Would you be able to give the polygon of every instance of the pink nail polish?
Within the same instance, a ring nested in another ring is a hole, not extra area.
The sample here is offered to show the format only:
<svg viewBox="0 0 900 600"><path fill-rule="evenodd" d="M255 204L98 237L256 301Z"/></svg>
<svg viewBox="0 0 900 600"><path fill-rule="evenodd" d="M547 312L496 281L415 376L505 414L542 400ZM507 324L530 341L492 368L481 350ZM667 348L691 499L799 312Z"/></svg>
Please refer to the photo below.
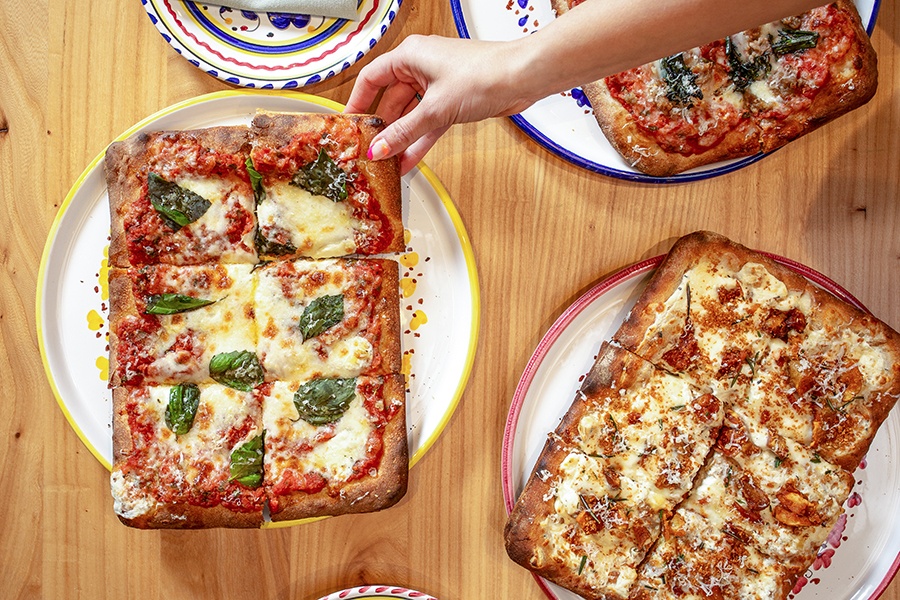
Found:
<svg viewBox="0 0 900 600"><path fill-rule="evenodd" d="M388 155L390 150L388 144L383 140L379 140L370 146L367 153L367 158L370 160L379 160L384 158Z"/></svg>

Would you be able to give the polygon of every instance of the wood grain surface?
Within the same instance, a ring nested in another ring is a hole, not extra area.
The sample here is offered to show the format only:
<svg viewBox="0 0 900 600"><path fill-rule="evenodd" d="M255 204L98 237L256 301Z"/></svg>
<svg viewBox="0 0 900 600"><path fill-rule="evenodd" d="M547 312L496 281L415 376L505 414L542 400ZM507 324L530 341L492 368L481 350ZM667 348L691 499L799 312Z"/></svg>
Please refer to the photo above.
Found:
<svg viewBox="0 0 900 600"><path fill-rule="evenodd" d="M506 515L501 496L500 458L503 429L515 386L540 338L564 309L601 278L627 264L664 252L678 236L699 229L711 229L753 247L790 257L832 277L895 329L900 327L900 99L897 93L900 25L896 2L883 1L874 36L880 67L880 89L870 104L745 169L710 180L673 186L634 184L587 172L549 154L505 118L454 127L425 158L452 196L473 243L479 271L482 303L480 341L470 381L453 418L437 442L411 472L409 493L400 504L384 513L333 518L287 529L254 531L144 532L124 528L113 514L107 472L71 430L47 382L38 347L35 311L37 276L43 248L54 217L75 179L108 142L143 118L180 100L232 87L199 71L173 51L150 23L139 0L1 0L0 7L0 389L3 395L0 423L0 544L3 576L0 598L284 599L309 600L346 587L381 581L416 589L445 600L494 598L537 599L545 597L529 574L506 558L501 537ZM405 0L393 25L362 64L413 32L457 36L447 0ZM360 65L303 91L345 103ZM900 580L882 596L887 600L900 600Z"/></svg>

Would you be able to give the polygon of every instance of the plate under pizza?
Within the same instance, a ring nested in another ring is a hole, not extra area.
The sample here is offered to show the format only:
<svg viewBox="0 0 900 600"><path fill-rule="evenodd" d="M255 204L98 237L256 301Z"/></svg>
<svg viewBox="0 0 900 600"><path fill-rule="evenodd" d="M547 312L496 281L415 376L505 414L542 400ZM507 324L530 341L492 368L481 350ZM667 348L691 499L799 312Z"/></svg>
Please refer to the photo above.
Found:
<svg viewBox="0 0 900 600"><path fill-rule="evenodd" d="M650 176L630 166L613 147L601 131L593 117L591 105L580 87L543 99L511 119L524 133L547 150L565 160L584 169L625 180L649 183L682 183L706 179L726 174L753 164L767 155L758 154L744 158L722 161L695 168L676 175L661 177ZM555 19L550 0L451 0L452 12L460 37L492 41L512 40L529 35ZM881 0L853 0L863 25L870 36L873 31Z"/></svg>
<svg viewBox="0 0 900 600"><path fill-rule="evenodd" d="M402 206L408 244L405 252L397 257L400 267L402 348L408 361L407 428L410 462L413 466L436 441L455 410L472 369L479 325L479 291L474 255L463 224L445 188L423 163L402 179ZM112 404L108 381L108 291L107 281L110 226L106 184L101 153L81 174L62 205L48 237L41 264L37 297L37 324L40 350L49 382L72 429L106 469L112 468ZM130 128L120 139L139 131L197 128L248 123L258 109L276 112L338 112L342 106L318 97L294 93L229 91L209 94L169 107ZM277 526L297 524L292 520Z"/></svg>
<svg viewBox="0 0 900 600"><path fill-rule="evenodd" d="M503 439L501 463L503 496L507 511L511 511L527 480L544 444L547 434L565 414L582 378L589 370L602 342L609 340L637 300L664 257L660 256L627 266L599 282L569 306L548 330L536 348L521 377L510 407ZM857 600L878 598L900 567L900 517L895 508L900 504L900 476L895 469L900 456L900 415L895 411L890 414L875 439L863 464L854 474L856 485L845 506L846 513L819 552L816 560L798 582L799 593L791 595L799 599ZM768 255L775 261L794 270L815 284L855 307L865 310L861 303L842 287L819 272L783 257ZM539 588L552 600L577 600L581 597L536 575Z"/></svg>

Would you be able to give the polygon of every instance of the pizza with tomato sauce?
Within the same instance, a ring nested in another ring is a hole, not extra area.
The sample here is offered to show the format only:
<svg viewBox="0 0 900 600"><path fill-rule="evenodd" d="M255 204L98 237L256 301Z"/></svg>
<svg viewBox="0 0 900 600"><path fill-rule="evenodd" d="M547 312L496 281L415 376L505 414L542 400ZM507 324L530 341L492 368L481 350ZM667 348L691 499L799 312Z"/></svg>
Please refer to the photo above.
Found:
<svg viewBox="0 0 900 600"><path fill-rule="evenodd" d="M611 144L633 168L653 176L668 176L714 162L769 152L868 102L877 88L877 63L875 54L852 0L842 0L803 14L764 25L583 85L583 89L592 105L597 122ZM551 0L558 15L570 9L579 0Z"/></svg>
<svg viewBox="0 0 900 600"><path fill-rule="evenodd" d="M786 598L844 511L858 467L883 421L900 396L900 334L876 318L832 295L768 257L711 232L697 232L676 241L610 342L605 343L573 402L549 439L510 515L505 532L509 556L532 571L589 599L707 598Z"/></svg>
<svg viewBox="0 0 900 600"><path fill-rule="evenodd" d="M112 225L110 256L110 386L113 391L114 466L111 479L115 512L126 525L144 528L259 527L267 511L274 521L378 510L394 505L405 493L408 470L404 380L401 369L398 263L390 258L362 258L367 254L389 254L403 249L399 170L396 159L369 164L358 155L383 124L375 117L348 115L260 114L250 127L219 127L201 130L141 133L109 147L106 163Z"/></svg>

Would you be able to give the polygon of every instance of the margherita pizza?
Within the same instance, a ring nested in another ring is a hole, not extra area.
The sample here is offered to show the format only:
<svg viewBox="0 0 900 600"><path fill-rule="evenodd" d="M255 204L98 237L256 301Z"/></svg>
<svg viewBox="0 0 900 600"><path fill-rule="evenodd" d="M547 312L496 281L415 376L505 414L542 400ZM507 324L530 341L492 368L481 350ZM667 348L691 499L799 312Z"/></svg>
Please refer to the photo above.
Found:
<svg viewBox="0 0 900 600"><path fill-rule="evenodd" d="M877 319L845 303L767 257L712 233L699 232L678 240L609 344L605 344L566 415L550 437L506 524L506 545L511 558L530 570L590 599L679 598L785 598L799 575L805 571L841 514L854 482L852 474L867 451L881 423L900 396L900 335Z"/></svg>
<svg viewBox="0 0 900 600"><path fill-rule="evenodd" d="M667 176L717 161L753 155L775 149L868 102L877 88L877 60L873 49L852 0L841 0L798 16L770 23L582 86L593 107L598 124L612 145L633 168L654 176ZM579 0L551 0L558 15L578 4Z"/></svg>
<svg viewBox="0 0 900 600"><path fill-rule="evenodd" d="M397 160L369 163L358 155L382 125L376 117L353 115L259 114L251 127L219 127L203 130L143 133L110 146L106 162L112 224L110 286L110 385L113 389L114 460L112 482L115 510L122 522L140 528L257 527L266 511L279 520L378 510L395 504L405 494L408 468L404 381L401 369L398 264L389 258L360 258L360 254L390 253L404 249Z"/></svg>

